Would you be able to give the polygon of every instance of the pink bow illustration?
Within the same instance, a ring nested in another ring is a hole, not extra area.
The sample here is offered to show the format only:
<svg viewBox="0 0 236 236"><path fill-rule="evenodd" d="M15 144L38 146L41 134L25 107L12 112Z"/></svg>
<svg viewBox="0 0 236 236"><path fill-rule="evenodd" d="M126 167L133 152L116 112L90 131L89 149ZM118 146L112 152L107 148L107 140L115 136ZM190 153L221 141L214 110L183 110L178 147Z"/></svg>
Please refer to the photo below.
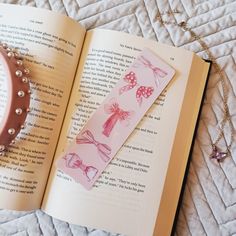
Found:
<svg viewBox="0 0 236 236"><path fill-rule="evenodd" d="M127 122L126 125L129 125L129 120L134 113L133 111L125 111L120 108L118 103L114 100L116 99L111 99L110 102L111 103L105 104L104 109L107 114L111 114L110 116L103 125L104 131L103 129L103 134L108 137L110 137L109 136L111 132L118 120L121 122Z"/></svg>
<svg viewBox="0 0 236 236"><path fill-rule="evenodd" d="M82 134L82 138L76 137L76 143L79 144L94 144L97 148L97 150L101 158L104 162L106 162L110 160L110 157L107 155L111 154L111 149L108 145L100 143L97 141L95 139L93 135L89 130L85 130Z"/></svg>
<svg viewBox="0 0 236 236"><path fill-rule="evenodd" d="M86 177L87 177L88 181L90 181L95 177L98 172L98 169L92 166L87 166L84 164L83 163L80 157L75 153L67 153L63 158L66 162L66 167L68 168L77 169L77 168L81 170Z"/></svg>
<svg viewBox="0 0 236 236"><path fill-rule="evenodd" d="M140 56L138 59L142 64L143 65L148 68L152 70L155 80L155 83L157 87L161 84L160 83L159 79L165 77L168 73L163 70L160 68L155 66L147 59L143 56ZM135 67L139 67L139 64L137 63L133 66Z"/></svg>
<svg viewBox="0 0 236 236"><path fill-rule="evenodd" d="M125 75L124 80L129 84L124 86L119 89L119 94L121 94L132 89L136 86L139 86L136 92L136 99L140 106L141 106L143 98L147 98L153 94L154 88L153 87L141 86L137 83L137 81L136 74L132 71Z"/></svg>

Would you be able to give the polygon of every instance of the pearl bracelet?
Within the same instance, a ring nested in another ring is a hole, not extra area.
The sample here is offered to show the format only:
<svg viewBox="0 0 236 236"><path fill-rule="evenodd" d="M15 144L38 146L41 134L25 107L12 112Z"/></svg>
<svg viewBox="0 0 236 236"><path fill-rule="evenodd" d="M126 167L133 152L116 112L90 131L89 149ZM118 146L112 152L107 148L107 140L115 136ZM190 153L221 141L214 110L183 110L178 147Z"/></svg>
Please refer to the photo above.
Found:
<svg viewBox="0 0 236 236"><path fill-rule="evenodd" d="M31 94L28 76L30 72L29 69L25 68L23 64L23 58L17 53L15 49L8 47L7 44L0 42L0 60L3 65L7 79L6 80L8 84L7 96L8 96L6 107L0 125L0 156L4 155L5 151L6 151L8 146L15 143L15 138L20 131L20 130L24 128L24 123L26 119L27 115L29 111L30 99L30 94Z"/></svg>

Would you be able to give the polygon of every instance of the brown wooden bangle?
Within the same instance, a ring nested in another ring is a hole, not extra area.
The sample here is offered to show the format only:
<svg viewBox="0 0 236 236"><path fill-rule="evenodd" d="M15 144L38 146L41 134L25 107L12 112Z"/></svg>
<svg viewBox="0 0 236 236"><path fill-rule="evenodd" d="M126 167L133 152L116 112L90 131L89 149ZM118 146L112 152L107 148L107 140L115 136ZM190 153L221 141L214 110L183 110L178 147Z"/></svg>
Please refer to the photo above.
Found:
<svg viewBox="0 0 236 236"><path fill-rule="evenodd" d="M7 147L15 142L14 140L17 135L24 126L27 115L29 111L30 99L30 93L29 76L29 69L25 68L23 64L23 58L13 49L9 47L4 43L0 43L0 59L3 65L7 77L8 85L8 99L6 108L4 112L3 117L0 124L0 155L4 155L4 154L7 149Z"/></svg>

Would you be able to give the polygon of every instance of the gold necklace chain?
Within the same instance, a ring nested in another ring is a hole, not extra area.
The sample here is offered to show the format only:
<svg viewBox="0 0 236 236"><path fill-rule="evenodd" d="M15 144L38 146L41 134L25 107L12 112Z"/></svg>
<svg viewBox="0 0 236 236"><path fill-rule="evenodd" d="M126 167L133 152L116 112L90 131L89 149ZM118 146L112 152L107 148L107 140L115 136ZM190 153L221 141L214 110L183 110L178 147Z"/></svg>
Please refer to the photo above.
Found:
<svg viewBox="0 0 236 236"><path fill-rule="evenodd" d="M230 155L230 151L233 141L234 128L233 125L231 118L227 101L228 101L228 92L226 87L225 80L226 78L225 73L220 67L216 60L213 56L207 45L200 36L197 35L184 21L179 23L171 21L164 21L161 16L166 14L169 15L174 15L174 13L181 13L176 10L172 11L168 11L159 15L158 14L158 19L162 24L179 26L181 28L185 31L190 33L191 37L197 41L206 53L208 57L208 58L212 63L216 70L216 74L219 76L222 89L223 97L223 118L218 127L218 134L216 137L215 142L211 140L212 152L210 156L210 158L215 159L219 162L223 161L225 157ZM221 152L219 148L217 146L220 140L225 137L224 130L227 123L229 125L230 135L230 139L229 144L227 144L227 140L225 138L226 146L226 150L225 152Z"/></svg>

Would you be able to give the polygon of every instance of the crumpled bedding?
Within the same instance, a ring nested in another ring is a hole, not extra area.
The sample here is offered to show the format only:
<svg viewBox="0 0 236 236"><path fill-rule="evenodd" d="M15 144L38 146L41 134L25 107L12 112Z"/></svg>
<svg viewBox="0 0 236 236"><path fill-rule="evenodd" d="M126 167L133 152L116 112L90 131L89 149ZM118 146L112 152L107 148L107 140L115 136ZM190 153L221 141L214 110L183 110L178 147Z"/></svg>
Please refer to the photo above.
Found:
<svg viewBox="0 0 236 236"><path fill-rule="evenodd" d="M228 90L228 104L233 124L236 128L236 1L232 0L165 0L159 1L149 0L118 0L114 1L98 0L7 0L2 2L32 6L49 9L65 14L75 19L88 29L97 27L127 32L179 47L183 47L196 53L203 58L207 58L207 54L197 40L191 38L190 34L174 24L162 24L160 19L170 22L177 22L186 21L193 31L206 43L214 58L226 74L225 82ZM236 146L235 137L230 150L230 156L219 165L208 159L211 152L210 142L215 140L217 133L216 125L222 120L223 114L222 89L219 78L213 66L211 72L196 138L185 189L175 232L175 236L196 235L215 235L236 235ZM73 235L106 236L111 234L101 231L73 225L54 219L39 210L30 212L19 212L4 210L0 210L0 235L15 235L19 236L28 235L58 235L69 236ZM229 142L230 134L227 126L225 134L220 145L224 148L225 142Z"/></svg>

